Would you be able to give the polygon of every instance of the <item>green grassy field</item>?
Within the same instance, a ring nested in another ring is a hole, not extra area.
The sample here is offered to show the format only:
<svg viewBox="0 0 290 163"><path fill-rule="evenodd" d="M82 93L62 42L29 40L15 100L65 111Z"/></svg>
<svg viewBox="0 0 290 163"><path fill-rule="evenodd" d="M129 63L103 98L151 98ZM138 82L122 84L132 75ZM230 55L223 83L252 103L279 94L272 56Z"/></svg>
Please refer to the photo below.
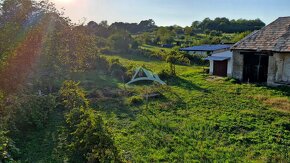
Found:
<svg viewBox="0 0 290 163"><path fill-rule="evenodd" d="M159 52L161 50L168 52L171 52L173 50L170 48L166 48L149 45L145 44L140 47L142 49L149 50L155 52Z"/></svg>
<svg viewBox="0 0 290 163"><path fill-rule="evenodd" d="M94 108L102 114L107 126L113 137L114 143L123 161L131 162L211 162L215 160L219 162L229 161L234 162L288 162L290 158L290 90L285 88L272 88L250 84L237 84L227 78L212 77L202 72L204 68L196 66L176 66L177 77L165 81L169 84L163 87L147 84L141 84L125 87L123 83L106 75L95 72L76 73L72 75L72 79L81 82L81 86L85 88ZM51 121L47 128L39 134L29 137L24 145L24 156L28 162L53 162L52 155L55 142L47 142L48 138L52 138L61 122L56 115ZM153 60L140 56L129 55L115 56L104 56L108 58L117 58L124 66L133 67L143 66L155 72L168 68L167 62L157 60ZM146 101L142 96L148 92L157 92L161 92L162 96ZM46 141L41 143L42 138Z"/></svg>
<svg viewBox="0 0 290 163"><path fill-rule="evenodd" d="M202 67L176 66L178 78L167 81L168 86L160 88L159 86L141 85L133 86L124 88L123 83L115 84L115 90L122 90L130 93L119 95L117 92L115 98L101 99L94 99L97 105L96 109L101 111L114 138L115 144L124 160L138 162L158 162L162 161L171 162L176 162L209 161L215 160L222 161L279 161L286 162L290 160L290 106L289 89L283 88L279 89L271 88L249 84L235 84L230 81L223 78L211 77L206 74L202 73ZM109 58L118 58L123 65L136 67L140 66L144 66L155 72L168 68L164 61L153 60L151 61L145 58L133 56L106 56ZM157 90L163 93L163 97L152 99L135 104L128 103L128 99L137 96L142 96L147 91L155 91ZM111 88L111 94L115 93Z"/></svg>

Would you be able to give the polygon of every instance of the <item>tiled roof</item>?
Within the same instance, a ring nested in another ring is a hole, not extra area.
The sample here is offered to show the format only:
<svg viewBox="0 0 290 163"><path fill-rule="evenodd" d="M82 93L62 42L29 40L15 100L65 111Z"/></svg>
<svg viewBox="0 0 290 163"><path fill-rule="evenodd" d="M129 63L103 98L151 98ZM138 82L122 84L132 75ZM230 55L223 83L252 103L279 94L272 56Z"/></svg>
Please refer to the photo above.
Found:
<svg viewBox="0 0 290 163"><path fill-rule="evenodd" d="M232 46L228 45L224 45L221 44L217 45L204 45L189 47L185 48L181 48L180 51L213 51L225 49L228 49Z"/></svg>
<svg viewBox="0 0 290 163"><path fill-rule="evenodd" d="M231 49L234 50L259 50L264 51L285 52L290 52L290 17L281 17L276 20L270 24L266 26L260 30L252 33L234 45Z"/></svg>

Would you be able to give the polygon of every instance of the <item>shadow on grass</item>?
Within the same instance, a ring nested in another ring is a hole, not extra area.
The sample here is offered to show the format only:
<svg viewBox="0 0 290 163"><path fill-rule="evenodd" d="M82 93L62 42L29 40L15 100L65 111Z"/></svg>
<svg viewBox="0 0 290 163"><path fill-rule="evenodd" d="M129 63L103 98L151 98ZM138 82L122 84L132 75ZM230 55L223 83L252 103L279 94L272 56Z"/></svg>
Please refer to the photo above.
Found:
<svg viewBox="0 0 290 163"><path fill-rule="evenodd" d="M257 87L262 87L266 89L271 91L275 91L275 94L277 94L290 97L290 85L284 86L283 85L279 86L269 86L265 83L250 83L253 84ZM236 83L239 84L249 84L249 83L237 81Z"/></svg>
<svg viewBox="0 0 290 163"><path fill-rule="evenodd" d="M161 60L157 58L152 56L153 57L142 55L143 54L133 53L124 53L126 54L122 53L124 54L106 54L104 55L113 56L117 56L130 60L135 61L150 62L154 62L152 61L156 62L161 61Z"/></svg>
<svg viewBox="0 0 290 163"><path fill-rule="evenodd" d="M93 107L98 108L98 110L103 112L109 115L109 114L113 113L119 117L117 118L126 118L135 119L137 114L141 111L137 110L136 110L132 108L125 104L125 103L121 98L118 98L114 99L110 99L102 101L99 101L93 105L96 105Z"/></svg>
<svg viewBox="0 0 290 163"><path fill-rule="evenodd" d="M279 86L277 87L265 87L269 90L273 90L280 94L282 94L282 95L290 97L290 86Z"/></svg>
<svg viewBox="0 0 290 163"><path fill-rule="evenodd" d="M100 89L106 87L117 88L118 84L117 86L118 80L108 75L99 73L95 71L90 71L88 72L73 73L71 76L72 80L80 82L80 85L88 92L89 92L96 89Z"/></svg>
<svg viewBox="0 0 290 163"><path fill-rule="evenodd" d="M169 85L176 86L180 87L181 88L188 90L196 90L202 92L209 93L209 90L208 90L197 85L192 82L185 79L181 78L177 76L173 77L167 80Z"/></svg>

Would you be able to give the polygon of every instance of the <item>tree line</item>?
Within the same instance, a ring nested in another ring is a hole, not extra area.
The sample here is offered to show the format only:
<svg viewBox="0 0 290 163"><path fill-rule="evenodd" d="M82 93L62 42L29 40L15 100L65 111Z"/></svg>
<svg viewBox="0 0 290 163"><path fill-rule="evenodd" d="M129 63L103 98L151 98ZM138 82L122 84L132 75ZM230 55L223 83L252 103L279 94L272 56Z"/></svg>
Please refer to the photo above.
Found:
<svg viewBox="0 0 290 163"><path fill-rule="evenodd" d="M208 30L213 31L211 30L220 31L226 33L238 33L247 31L251 31L258 30L265 26L265 23L259 19L249 20L245 19L229 20L228 18L222 17L218 17L214 19L206 18L202 21L194 21L191 26L192 29L195 30L204 30L202 31Z"/></svg>
<svg viewBox="0 0 290 163"><path fill-rule="evenodd" d="M109 32L104 29L110 29L123 30L128 32L131 34L138 34L146 32L151 32L160 30L164 30L166 28L171 31L178 35L179 34L184 34L193 35L199 33L206 33L212 31L216 31L224 33L240 33L242 32L258 30L265 26L265 23L259 19L250 20L244 19L233 19L231 20L225 17L218 17L214 19L206 18L201 21L193 21L191 26L182 27L177 25L169 26L165 27L157 26L154 20L152 19L147 20L143 20L139 23L116 22L109 25L107 21L102 21L99 23L93 22L95 21L90 21L88 24L89 27L96 30L96 34L100 34L103 32L104 35Z"/></svg>

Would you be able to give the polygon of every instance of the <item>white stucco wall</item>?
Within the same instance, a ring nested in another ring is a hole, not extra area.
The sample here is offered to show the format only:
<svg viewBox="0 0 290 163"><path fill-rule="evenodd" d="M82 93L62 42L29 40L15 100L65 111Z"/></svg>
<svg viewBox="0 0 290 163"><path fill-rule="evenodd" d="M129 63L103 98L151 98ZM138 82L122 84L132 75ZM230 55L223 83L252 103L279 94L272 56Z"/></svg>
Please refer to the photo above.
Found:
<svg viewBox="0 0 290 163"><path fill-rule="evenodd" d="M243 70L244 58L243 58L244 56L240 54L240 51L234 50L233 53L233 58L232 56L233 64L233 68L232 77L237 78L235 79L242 80L243 78Z"/></svg>
<svg viewBox="0 0 290 163"><path fill-rule="evenodd" d="M268 79L267 81L268 85L272 85L274 86L278 84L276 83L290 83L290 53L274 53L273 56L270 56L269 59L268 75Z"/></svg>
<svg viewBox="0 0 290 163"><path fill-rule="evenodd" d="M283 63L283 70L282 77L282 81L289 83L290 83L290 54L286 54L288 55L285 55Z"/></svg>
<svg viewBox="0 0 290 163"><path fill-rule="evenodd" d="M210 75L213 75L213 68L214 64L212 60L210 60L210 70L209 68L210 72L209 70Z"/></svg>
<svg viewBox="0 0 290 163"><path fill-rule="evenodd" d="M231 58L228 61L227 71L227 75L228 77L232 77L233 67L233 61L232 56L233 58L233 53L230 51L224 51L224 52L212 54L212 56L227 57ZM214 61L210 61L210 74L212 75L213 73Z"/></svg>
<svg viewBox="0 0 290 163"><path fill-rule="evenodd" d="M275 57L273 56L269 56L268 72L268 76L267 81L268 85L274 85L274 83L276 79L276 70L277 72Z"/></svg>
<svg viewBox="0 0 290 163"><path fill-rule="evenodd" d="M272 86L279 85L276 83L290 83L290 53L274 53L273 56L269 56L268 73L267 84ZM234 49L233 56L233 71L232 73L234 78L241 80L242 80L243 76L243 55L240 54L240 51L235 51Z"/></svg>

